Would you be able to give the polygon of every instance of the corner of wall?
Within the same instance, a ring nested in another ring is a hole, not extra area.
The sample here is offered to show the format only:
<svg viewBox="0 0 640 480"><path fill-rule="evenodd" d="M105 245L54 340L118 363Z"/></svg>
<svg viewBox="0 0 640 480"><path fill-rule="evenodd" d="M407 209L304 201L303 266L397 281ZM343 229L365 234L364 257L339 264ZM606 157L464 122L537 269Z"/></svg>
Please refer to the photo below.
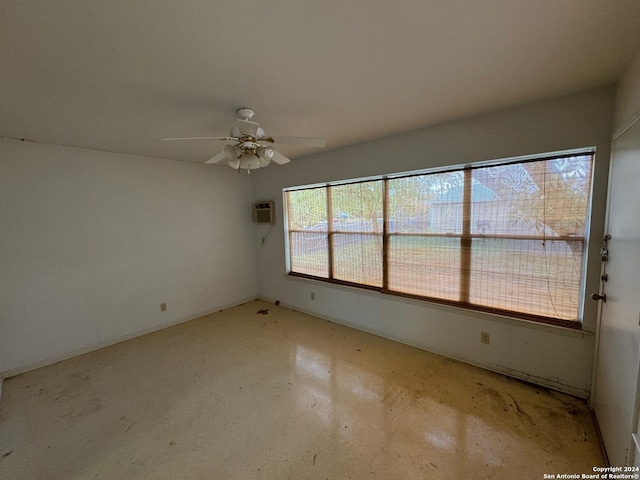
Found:
<svg viewBox="0 0 640 480"><path fill-rule="evenodd" d="M624 130L628 128L640 118L640 88L637 87L640 85L640 49L627 66L617 86L615 94L614 132L614 138L620 136Z"/></svg>

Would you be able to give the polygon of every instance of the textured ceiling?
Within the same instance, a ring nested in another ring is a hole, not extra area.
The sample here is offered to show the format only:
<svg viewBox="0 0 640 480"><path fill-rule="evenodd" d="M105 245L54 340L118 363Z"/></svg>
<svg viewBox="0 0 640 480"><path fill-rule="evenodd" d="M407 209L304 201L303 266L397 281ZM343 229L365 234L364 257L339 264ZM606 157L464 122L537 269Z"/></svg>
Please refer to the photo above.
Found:
<svg viewBox="0 0 640 480"><path fill-rule="evenodd" d="M222 148L220 141L160 142L162 136L226 135L240 105L256 109L255 118L270 135L320 136L327 139L327 148L335 148L501 108L590 89L615 82L640 44L640 0L470 0L466 1L416 0L391 1L351 0L346 2L276 0L190 1L148 0L68 1L0 0L0 136L202 163ZM287 146L279 150L293 157L311 153L310 149Z"/></svg>

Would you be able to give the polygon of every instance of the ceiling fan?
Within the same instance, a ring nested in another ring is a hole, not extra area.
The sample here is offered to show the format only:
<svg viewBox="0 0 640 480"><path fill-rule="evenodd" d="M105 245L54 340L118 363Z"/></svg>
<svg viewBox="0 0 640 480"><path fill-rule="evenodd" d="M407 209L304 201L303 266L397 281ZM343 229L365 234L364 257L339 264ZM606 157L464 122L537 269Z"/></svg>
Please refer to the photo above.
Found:
<svg viewBox="0 0 640 480"><path fill-rule="evenodd" d="M231 128L229 137L193 137L161 138L165 141L212 140L232 141L233 143L225 146L223 150L205 162L207 164L214 164L226 160L230 167L239 170L246 170L248 174L253 169L265 167L272 161L278 164L286 164L291 160L275 150L270 146L261 145L265 143L272 144L286 144L316 147L324 147L326 143L324 138L273 136L266 136L264 131L257 122L250 121L255 113L253 109L244 107L236 110L238 117L235 125Z"/></svg>

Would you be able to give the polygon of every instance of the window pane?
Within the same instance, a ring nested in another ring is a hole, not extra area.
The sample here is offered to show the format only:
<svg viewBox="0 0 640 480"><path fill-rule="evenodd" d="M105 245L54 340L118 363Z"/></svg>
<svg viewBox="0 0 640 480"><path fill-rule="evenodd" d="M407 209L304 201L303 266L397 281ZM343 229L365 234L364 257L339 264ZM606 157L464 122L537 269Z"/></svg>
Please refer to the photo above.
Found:
<svg viewBox="0 0 640 480"><path fill-rule="evenodd" d="M399 292L451 300L458 300L460 281L460 238L450 238L394 235L390 239L389 264L389 278L388 285L390 290Z"/></svg>
<svg viewBox="0 0 640 480"><path fill-rule="evenodd" d="M290 251L291 271L294 272L328 278L328 258L327 237L327 233L303 232L290 232Z"/></svg>
<svg viewBox="0 0 640 480"><path fill-rule="evenodd" d="M334 234L332 239L333 251L333 260L334 278L361 284L382 287L382 235Z"/></svg>
<svg viewBox="0 0 640 480"><path fill-rule="evenodd" d="M446 172L402 178L390 179L388 188L389 194L389 233L452 233L459 234L462 230L462 195L463 176L461 172Z"/></svg>
<svg viewBox="0 0 640 480"><path fill-rule="evenodd" d="M470 302L479 305L560 319L573 320L578 318L583 249L583 241L554 241L499 239L483 239L473 239L472 245Z"/></svg>
<svg viewBox="0 0 640 480"><path fill-rule="evenodd" d="M287 211L290 234L289 235L290 263L291 271L325 278L329 277L328 258L328 248L327 197L325 188L315 188L304 190L299 190L287 192Z"/></svg>
<svg viewBox="0 0 640 480"><path fill-rule="evenodd" d="M299 190L287 192L288 216L289 230L298 230L327 231L327 205L326 188L312 188L314 189Z"/></svg>
<svg viewBox="0 0 640 480"><path fill-rule="evenodd" d="M591 181L591 155L586 155L549 160L474 169L472 185L472 207L471 234L545 236L584 236Z"/></svg>
<svg viewBox="0 0 640 480"><path fill-rule="evenodd" d="M333 231L383 232L383 181L377 181L335 186L331 187L331 206L333 226Z"/></svg>

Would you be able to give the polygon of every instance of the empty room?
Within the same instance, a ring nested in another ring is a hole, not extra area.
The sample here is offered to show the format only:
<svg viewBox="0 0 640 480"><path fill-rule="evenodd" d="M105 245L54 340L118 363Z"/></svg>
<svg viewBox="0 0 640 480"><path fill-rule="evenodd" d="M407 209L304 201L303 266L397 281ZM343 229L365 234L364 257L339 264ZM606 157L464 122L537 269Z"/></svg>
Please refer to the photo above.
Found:
<svg viewBox="0 0 640 480"><path fill-rule="evenodd" d="M0 479L486 479L640 479L640 194L640 2L634 0L333 2L321 1L77 1L0 0Z"/></svg>

